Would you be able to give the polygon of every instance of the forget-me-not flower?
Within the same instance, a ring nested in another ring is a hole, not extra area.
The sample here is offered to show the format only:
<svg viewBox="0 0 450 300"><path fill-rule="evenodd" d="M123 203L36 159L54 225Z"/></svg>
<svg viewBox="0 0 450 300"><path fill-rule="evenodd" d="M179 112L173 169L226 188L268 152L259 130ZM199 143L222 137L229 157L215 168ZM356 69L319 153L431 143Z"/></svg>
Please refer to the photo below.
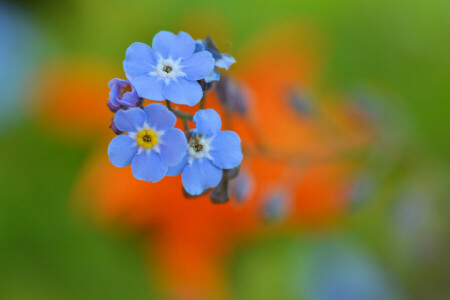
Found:
<svg viewBox="0 0 450 300"><path fill-rule="evenodd" d="M220 131L221 127L221 120L219 115L212 109L205 109L197 112L193 118L196 128L190 131L190 137L188 141L188 147L184 157L178 165L170 168L166 175L170 176L174 176L182 173L182 182L185 189L190 195L199 195L206 189L214 187L218 185L222 177L222 169L231 169L240 165L243 157L241 149L241 142L239 137L235 132L229 131Z"/></svg>
<svg viewBox="0 0 450 300"><path fill-rule="evenodd" d="M214 59L215 63L215 67L211 73L206 76L205 81L208 83L214 81L219 81L220 75L216 68L223 68L228 69L232 64L237 61L230 55L221 53L210 36L206 36L205 40L196 40L196 52L203 51L207 51L211 53Z"/></svg>
<svg viewBox="0 0 450 300"><path fill-rule="evenodd" d="M115 78L109 81L108 86L111 90L110 91L110 97L108 102L108 106L113 112L117 111L121 107L134 107L138 105L140 98L137 93L135 89L128 80L124 80L117 78Z"/></svg>
<svg viewBox="0 0 450 300"><path fill-rule="evenodd" d="M127 49L125 59L123 63L124 69L127 77L135 87L140 97L161 101L165 99L178 104L184 104L192 106L198 103L201 99L203 95L203 91L200 85L197 81L203 79L211 73L214 67L214 60L211 53L207 51L201 51L194 53L195 49L195 42L190 35L184 32L180 32L176 35L170 32L165 31L161 31L153 37L152 48L144 43L135 42Z"/></svg>
<svg viewBox="0 0 450 300"><path fill-rule="evenodd" d="M164 106L160 104L150 104L143 109L137 108L133 108L126 110L119 110L114 117L114 123L119 130L128 133L115 137L110 143L108 149L109 159L113 165L119 167L132 166L132 172L135 178L146 181L156 182L162 179L166 174L169 166L177 165L185 155L187 147L187 141L183 132L177 128L173 128L176 122L176 116Z"/></svg>

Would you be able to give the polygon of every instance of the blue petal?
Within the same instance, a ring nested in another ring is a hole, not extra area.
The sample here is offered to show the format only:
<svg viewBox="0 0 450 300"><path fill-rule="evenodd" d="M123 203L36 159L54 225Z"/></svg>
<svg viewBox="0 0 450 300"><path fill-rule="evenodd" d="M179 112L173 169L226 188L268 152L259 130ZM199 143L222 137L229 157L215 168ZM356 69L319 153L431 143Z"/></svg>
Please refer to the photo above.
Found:
<svg viewBox="0 0 450 300"><path fill-rule="evenodd" d="M163 95L163 91L164 81L155 76L149 75L143 75L132 79L132 83L137 91L139 96L148 99L161 101L165 99Z"/></svg>
<svg viewBox="0 0 450 300"><path fill-rule="evenodd" d="M188 162L188 155L185 155L182 159L178 164L173 166L169 166L166 176L175 176L181 174L183 171Z"/></svg>
<svg viewBox="0 0 450 300"><path fill-rule="evenodd" d="M195 53L197 52L204 51L205 49L203 42L203 40L196 40L195 43Z"/></svg>
<svg viewBox="0 0 450 300"><path fill-rule="evenodd" d="M164 58L168 58L170 57L175 60L181 57L185 59L189 58L194 52L195 48L195 42L190 35L186 33L181 31L176 35L170 32L166 31L162 31L155 35L152 42L152 46L155 52L159 54Z"/></svg>
<svg viewBox="0 0 450 300"><path fill-rule="evenodd" d="M206 77L205 78L205 82L207 83L215 81L219 81L220 79L220 74L216 69L212 69L214 70Z"/></svg>
<svg viewBox="0 0 450 300"><path fill-rule="evenodd" d="M161 137L160 146L160 155L163 160L166 164L170 166L178 164L186 154L187 148L187 140L185 134L179 129L175 128L171 128L166 131Z"/></svg>
<svg viewBox="0 0 450 300"><path fill-rule="evenodd" d="M168 58L169 56L170 51L173 46L176 35L171 32L165 31L159 31L154 37L152 41L152 48L153 48L155 52L159 54L165 58Z"/></svg>
<svg viewBox="0 0 450 300"><path fill-rule="evenodd" d="M241 149L241 142L239 136L235 132L231 131L222 131L217 134L214 138L211 143L212 150L209 152L212 157L212 162L218 167L224 169L230 169L239 166L243 158L243 155Z"/></svg>
<svg viewBox="0 0 450 300"><path fill-rule="evenodd" d="M165 107L165 105L155 103L147 105L144 109L147 114L148 118L147 117L147 122L149 126L157 129L158 130L166 130L174 127L176 123L176 116Z"/></svg>
<svg viewBox="0 0 450 300"><path fill-rule="evenodd" d="M123 167L127 166L131 164L133 158L137 152L138 148L135 142L136 141L132 139L127 135L121 135L114 138L110 143L108 147L108 151L109 159L112 164L117 167Z"/></svg>
<svg viewBox="0 0 450 300"><path fill-rule="evenodd" d="M135 42L127 49L125 58L123 62L123 67L128 79L131 79L149 73L157 63L157 60L151 48L147 45L143 43Z"/></svg>
<svg viewBox="0 0 450 300"><path fill-rule="evenodd" d="M230 65L234 64L237 61L230 55L226 54L222 54L220 59L217 59L215 63L215 65L216 67L228 69Z"/></svg>
<svg viewBox="0 0 450 300"><path fill-rule="evenodd" d="M195 49L195 42L191 36L187 33L182 31L180 31L177 36L175 40L174 48L170 50L170 54L173 59L176 59L180 57L187 59L194 53Z"/></svg>
<svg viewBox="0 0 450 300"><path fill-rule="evenodd" d="M204 78L211 73L214 68L214 60L211 54L206 51L201 51L203 52L198 52L192 55L190 58L183 62L183 72L185 73L188 80L200 80Z"/></svg>
<svg viewBox="0 0 450 300"><path fill-rule="evenodd" d="M124 132L136 132L143 125L147 118L146 113L142 109L138 108L132 108L127 110L119 110L116 114L114 118L114 123L118 129Z"/></svg>
<svg viewBox="0 0 450 300"><path fill-rule="evenodd" d="M216 135L220 131L221 127L221 121L220 117L217 112L212 109L204 109L200 110L194 115L193 120L196 126L196 132L205 136L210 137Z"/></svg>
<svg viewBox="0 0 450 300"><path fill-rule="evenodd" d="M140 153L136 155L132 161L132 172L135 178L141 180L152 182L157 182L161 180L166 174L168 168L166 164L162 160L160 156L156 152L152 150L148 151L145 150Z"/></svg>
<svg viewBox="0 0 450 300"><path fill-rule="evenodd" d="M176 82L173 80L169 82L169 84L164 87L163 94L166 99L177 104L182 104L192 106L198 103L201 99L203 95L202 89L199 83L195 81L190 81L179 77Z"/></svg>
<svg viewBox="0 0 450 300"><path fill-rule="evenodd" d="M184 169L182 175L182 182L185 189L189 194L194 195L198 195L202 193L206 189L214 187L218 185L222 177L222 170L213 165L208 159L195 159L190 165L188 164Z"/></svg>

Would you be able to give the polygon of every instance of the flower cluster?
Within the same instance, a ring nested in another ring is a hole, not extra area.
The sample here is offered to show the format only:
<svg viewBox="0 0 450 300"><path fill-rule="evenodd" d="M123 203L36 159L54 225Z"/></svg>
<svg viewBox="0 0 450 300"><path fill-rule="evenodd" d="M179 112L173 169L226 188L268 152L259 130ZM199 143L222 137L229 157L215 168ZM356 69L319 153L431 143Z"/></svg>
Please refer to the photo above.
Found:
<svg viewBox="0 0 450 300"><path fill-rule="evenodd" d="M152 182L158 182L166 176L175 176L181 174L183 186L186 194L190 196L202 195L212 189L211 198L215 203L228 201L228 189L223 190L223 185L236 176L243 158L240 137L234 132L225 130L221 131L222 123L219 114L212 109L204 109L205 101L205 94L220 78L217 68L227 68L235 62L234 57L220 52L210 37L203 40L194 41L190 35L181 31L177 35L166 31L160 31L153 39L151 47L143 43L133 43L127 50L123 65L127 80L115 78L109 82L110 92L108 106L115 115L110 126L117 135L110 143L108 149L109 159L114 166L123 167L131 165L132 174L136 179ZM193 106L200 103L198 111L193 115L181 111L172 107L172 103L182 105ZM144 107L144 99L155 101L165 101L166 106L159 103L151 103ZM176 127L177 118L181 119L184 126L184 132ZM190 130L188 121L193 121L196 127Z"/></svg>

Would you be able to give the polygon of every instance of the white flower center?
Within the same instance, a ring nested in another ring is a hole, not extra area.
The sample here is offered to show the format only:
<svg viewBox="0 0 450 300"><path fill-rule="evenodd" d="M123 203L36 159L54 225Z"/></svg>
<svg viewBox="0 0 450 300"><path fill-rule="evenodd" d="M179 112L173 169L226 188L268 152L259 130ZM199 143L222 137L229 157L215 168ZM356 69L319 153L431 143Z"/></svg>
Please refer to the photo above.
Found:
<svg viewBox="0 0 450 300"><path fill-rule="evenodd" d="M182 71L183 67L180 62L182 58L180 58L175 61L171 58L164 58L159 56L157 64L155 67L154 71L149 72L149 75L155 76L162 80L167 84L172 80L176 81L178 77L183 77L187 75Z"/></svg>
<svg viewBox="0 0 450 300"><path fill-rule="evenodd" d="M194 159L201 159L205 157L209 159L213 159L212 158L209 153L212 149L211 144L212 139L205 138L204 136L199 135L195 135L190 138L188 146L189 162L191 164Z"/></svg>

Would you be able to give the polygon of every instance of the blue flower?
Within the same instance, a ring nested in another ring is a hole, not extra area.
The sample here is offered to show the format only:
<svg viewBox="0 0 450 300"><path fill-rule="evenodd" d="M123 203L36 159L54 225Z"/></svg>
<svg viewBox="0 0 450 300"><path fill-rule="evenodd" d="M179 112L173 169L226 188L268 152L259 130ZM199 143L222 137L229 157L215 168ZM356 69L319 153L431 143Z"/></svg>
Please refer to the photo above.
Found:
<svg viewBox="0 0 450 300"><path fill-rule="evenodd" d="M135 87L140 97L160 101L167 99L172 102L192 106L198 103L203 95L203 91L200 85L197 81L205 78L214 69L214 60L208 51L201 51L194 53L195 47L195 42L190 35L184 32L180 32L176 35L170 32L165 31L161 31L153 37L152 48L143 43L134 43L127 49L125 59L123 63L124 69L127 77Z"/></svg>
<svg viewBox="0 0 450 300"><path fill-rule="evenodd" d="M109 81L108 86L111 90L110 91L110 98L108 102L108 106L113 112L117 111L121 107L134 107L138 105L140 99L135 89L128 80L124 80L115 78Z"/></svg>
<svg viewBox="0 0 450 300"><path fill-rule="evenodd" d="M222 177L222 169L231 169L239 166L243 158L240 139L236 133L231 131L220 131L221 127L221 120L219 115L212 109L205 109L197 112L194 116L193 120L197 127L190 131L190 137L188 143L188 147L184 157L178 165L170 168L166 175L170 176L174 176L182 173L182 182L185 189L190 195L199 195L206 189L214 187L218 185Z"/></svg>
<svg viewBox="0 0 450 300"><path fill-rule="evenodd" d="M204 40L196 40L196 47L195 52L203 51L207 51L212 54L215 62L215 67L213 70L204 80L208 83L214 81L219 81L220 75L216 68L222 68L229 69L227 68L237 61L231 55L227 54L222 54L215 44L211 37L207 36Z"/></svg>
<svg viewBox="0 0 450 300"><path fill-rule="evenodd" d="M120 167L124 167L131 164L134 177L140 180L156 182L162 179L166 174L169 166L177 165L185 155L187 147L187 141L184 133L180 130L172 127L176 124L176 116L164 106L160 104L150 104L143 109L137 108L133 108L126 110L119 110L114 117L114 123L119 130L128 133L114 138L109 145L108 150L109 159L114 166Z"/></svg>

